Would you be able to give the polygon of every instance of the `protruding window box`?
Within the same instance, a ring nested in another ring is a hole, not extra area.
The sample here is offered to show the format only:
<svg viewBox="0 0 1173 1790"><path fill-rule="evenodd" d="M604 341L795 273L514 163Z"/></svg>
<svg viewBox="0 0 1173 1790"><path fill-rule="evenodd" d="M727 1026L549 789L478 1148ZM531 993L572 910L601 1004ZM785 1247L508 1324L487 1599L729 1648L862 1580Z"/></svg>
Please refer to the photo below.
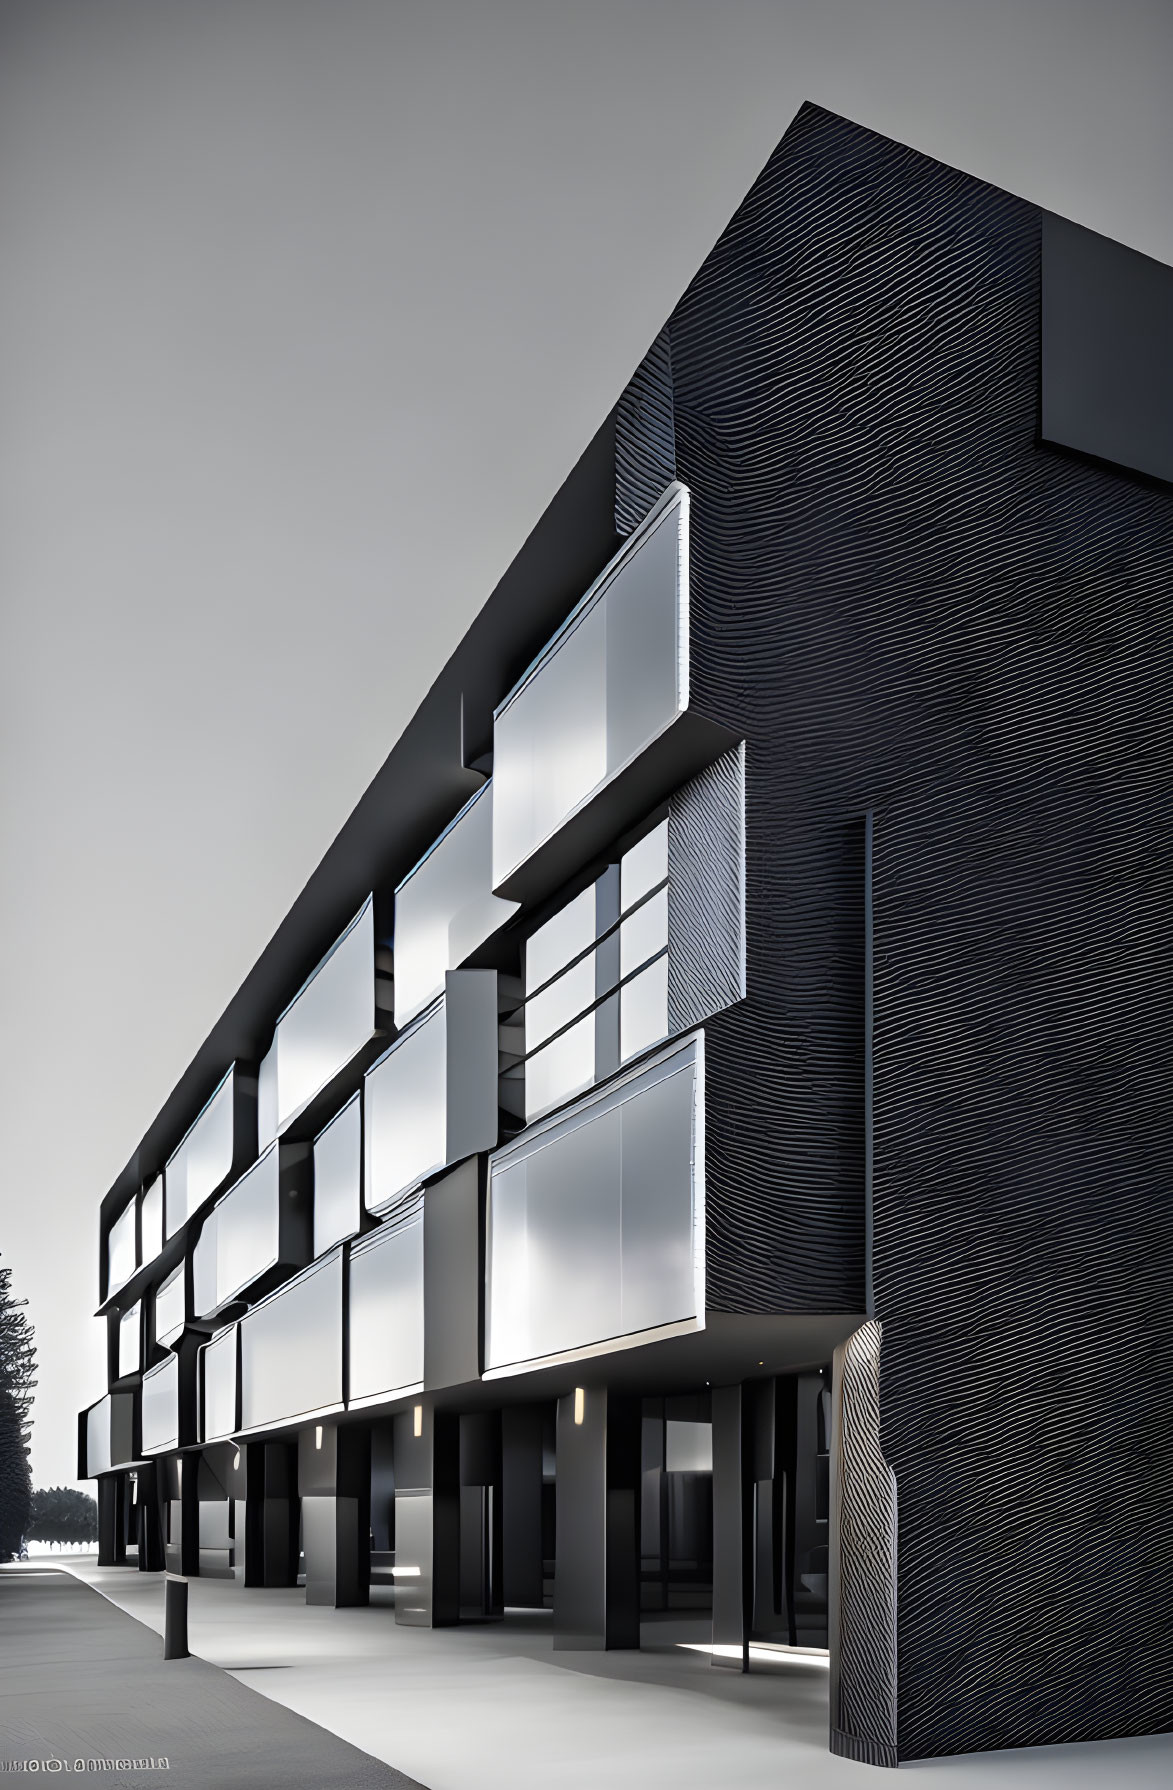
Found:
<svg viewBox="0 0 1173 1790"><path fill-rule="evenodd" d="M138 1395L131 1391L115 1391L108 1394L78 1415L78 1478L92 1478L134 1463L140 1456L138 1429Z"/></svg>
<svg viewBox="0 0 1173 1790"><path fill-rule="evenodd" d="M133 1278L139 1265L137 1202L133 1198L110 1227L107 1236L107 1271L104 1297L109 1298L115 1294Z"/></svg>
<svg viewBox="0 0 1173 1790"><path fill-rule="evenodd" d="M326 1115L337 1081L382 1032L391 1030L393 997L389 955L376 947L373 897L368 897L362 908L277 1020L272 1050L262 1067L261 1080L264 1084L275 1055L276 1132L279 1136L311 1135Z"/></svg>
<svg viewBox="0 0 1173 1790"><path fill-rule="evenodd" d="M157 1365L143 1374L141 1415L142 1431L141 1445L143 1455L148 1456L190 1446L196 1442L196 1376L197 1354L194 1338L189 1338Z"/></svg>
<svg viewBox="0 0 1173 1790"><path fill-rule="evenodd" d="M313 1239L312 1254L315 1259L341 1241L360 1232L363 1224L362 1179L362 1092L357 1092L315 1139L313 1146Z"/></svg>
<svg viewBox="0 0 1173 1790"><path fill-rule="evenodd" d="M240 1173L255 1153L256 1131L256 1079L235 1064L227 1072L165 1166L165 1231L169 1239L235 1175Z"/></svg>
<svg viewBox="0 0 1173 1790"><path fill-rule="evenodd" d="M395 892L395 1025L404 1027L444 993L446 972L458 969L517 912L518 904L493 895L493 787L491 779L465 806Z"/></svg>
<svg viewBox="0 0 1173 1790"><path fill-rule="evenodd" d="M260 1432L343 1409L343 1246L289 1281L241 1317L241 1433Z"/></svg>
<svg viewBox="0 0 1173 1790"><path fill-rule="evenodd" d="M688 775L733 743L727 732L689 709L688 490L674 483L610 563L494 716L493 888L498 895L530 902L543 898Z"/></svg>
<svg viewBox="0 0 1173 1790"><path fill-rule="evenodd" d="M141 1302L136 1301L129 1309L117 1315L114 1365L117 1378L123 1379L140 1373L142 1366L142 1313Z"/></svg>
<svg viewBox="0 0 1173 1790"><path fill-rule="evenodd" d="M704 1324L703 1036L697 1033L496 1153L491 1160L487 1217L486 1377L621 1348L698 1328Z"/></svg>
<svg viewBox="0 0 1173 1790"><path fill-rule="evenodd" d="M191 1255L187 1254L157 1288L153 1298L153 1336L155 1347L170 1348L177 1342L192 1319L192 1276Z"/></svg>
<svg viewBox="0 0 1173 1790"><path fill-rule="evenodd" d="M348 1408L377 1404L422 1389L424 1374L424 1218L422 1198L395 1213L372 1234L349 1250Z"/></svg>
<svg viewBox="0 0 1173 1790"><path fill-rule="evenodd" d="M239 1325L233 1324L220 1331L199 1350L198 1380L200 1404L200 1438L205 1444L230 1439L240 1426Z"/></svg>
<svg viewBox="0 0 1173 1790"><path fill-rule="evenodd" d="M164 1243L164 1179L161 1173L144 1190L140 1198L140 1215L141 1263L145 1266L153 1262L163 1249Z"/></svg>
<svg viewBox="0 0 1173 1790"><path fill-rule="evenodd" d="M239 1300L261 1297L309 1260L311 1245L311 1156L308 1144L273 1145L216 1204L204 1221L193 1254L193 1308L196 1319L208 1320Z"/></svg>
<svg viewBox="0 0 1173 1790"><path fill-rule="evenodd" d="M364 1196L368 1210L384 1213L424 1181L465 1157L494 1147L498 1137L498 977L492 970L466 970L446 973L444 997L404 1031L366 1075L364 1093L365 1155Z"/></svg>

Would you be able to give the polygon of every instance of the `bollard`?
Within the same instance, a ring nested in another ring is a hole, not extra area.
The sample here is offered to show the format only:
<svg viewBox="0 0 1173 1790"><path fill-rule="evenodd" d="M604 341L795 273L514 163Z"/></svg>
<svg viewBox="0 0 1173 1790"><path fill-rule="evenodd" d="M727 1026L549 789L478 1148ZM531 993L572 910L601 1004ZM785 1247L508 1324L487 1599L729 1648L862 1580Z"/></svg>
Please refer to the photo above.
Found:
<svg viewBox="0 0 1173 1790"><path fill-rule="evenodd" d="M189 1657L187 1622L188 1600L188 1581L184 1578L168 1574L165 1585L165 1607L164 1660L184 1658Z"/></svg>

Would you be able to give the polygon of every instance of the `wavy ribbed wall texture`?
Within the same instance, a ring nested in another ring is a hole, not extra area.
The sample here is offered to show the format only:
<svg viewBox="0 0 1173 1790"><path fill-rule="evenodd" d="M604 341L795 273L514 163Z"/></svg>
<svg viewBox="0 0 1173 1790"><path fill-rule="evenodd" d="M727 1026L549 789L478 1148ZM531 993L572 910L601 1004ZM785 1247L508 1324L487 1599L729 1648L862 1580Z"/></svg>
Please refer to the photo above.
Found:
<svg viewBox="0 0 1173 1790"><path fill-rule="evenodd" d="M708 1025L709 1125L710 1295L717 1308L860 1309L863 1283L863 814L874 809L874 1289L883 1332L882 1446L900 1487L898 1744L901 1758L1173 1727L1173 1610L1167 1592L1173 1449L1169 1348L1173 1276L1170 930L1173 497L1163 489L1038 445L1040 218L1032 206L813 108L804 109L677 309L669 326L677 473L692 489L693 702L747 737L748 1002Z"/></svg>

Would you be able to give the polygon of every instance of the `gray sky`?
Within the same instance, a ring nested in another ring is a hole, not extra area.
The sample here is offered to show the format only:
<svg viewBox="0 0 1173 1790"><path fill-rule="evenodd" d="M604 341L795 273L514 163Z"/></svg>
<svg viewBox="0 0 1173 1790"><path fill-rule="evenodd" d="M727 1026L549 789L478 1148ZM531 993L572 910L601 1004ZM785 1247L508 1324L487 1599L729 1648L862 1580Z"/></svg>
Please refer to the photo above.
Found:
<svg viewBox="0 0 1173 1790"><path fill-rule="evenodd" d="M2 993L0 1248L36 1324L41 1364L33 1460L38 1484L74 1481L76 1411L104 1390L102 1340L96 1324L96 1206L804 100L809 99L1173 262L1173 7L1146 0L481 0L0 0L0 934Z"/></svg>

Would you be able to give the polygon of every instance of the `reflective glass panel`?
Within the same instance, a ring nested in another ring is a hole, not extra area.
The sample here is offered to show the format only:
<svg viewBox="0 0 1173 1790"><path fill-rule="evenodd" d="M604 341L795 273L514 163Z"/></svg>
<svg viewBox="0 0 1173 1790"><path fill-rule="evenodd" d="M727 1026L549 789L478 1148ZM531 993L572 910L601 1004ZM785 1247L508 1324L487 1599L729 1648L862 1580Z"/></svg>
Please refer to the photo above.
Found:
<svg viewBox="0 0 1173 1790"><path fill-rule="evenodd" d="M596 927L596 895L593 883L561 909L528 939L525 949L525 981L527 997L532 995L569 963L594 944Z"/></svg>
<svg viewBox="0 0 1173 1790"><path fill-rule="evenodd" d="M208 1441L230 1437L236 1428L236 1402L237 1356L236 1329L234 1324L211 1340L202 1350L202 1440Z"/></svg>
<svg viewBox="0 0 1173 1790"><path fill-rule="evenodd" d="M492 895L492 844L493 784L488 782L395 893L395 1022L400 1028L444 992L445 971L457 968L516 912L519 904Z"/></svg>
<svg viewBox="0 0 1173 1790"><path fill-rule="evenodd" d="M88 1476L108 1471L112 1468L110 1441L110 1399L107 1395L88 1411L86 1429L87 1464Z"/></svg>
<svg viewBox="0 0 1173 1790"><path fill-rule="evenodd" d="M495 1368L583 1347L697 1316L701 1266L697 1259L695 1117L697 1044L691 1039L663 1059L494 1156L490 1166L487 1284L487 1366Z"/></svg>
<svg viewBox="0 0 1173 1790"><path fill-rule="evenodd" d="M249 1311L240 1321L242 1352L242 1428L279 1423L342 1402L342 1253L340 1249L306 1273L287 1283L280 1291Z"/></svg>
<svg viewBox="0 0 1173 1790"><path fill-rule="evenodd" d="M216 1206L216 1307L222 1306L247 1288L279 1259L279 1148L275 1143Z"/></svg>
<svg viewBox="0 0 1173 1790"><path fill-rule="evenodd" d="M607 704L606 743L607 771L612 774L647 746L678 713L678 617L681 570L680 509L670 509L635 551L628 556L606 594L607 642L606 667Z"/></svg>
<svg viewBox="0 0 1173 1790"><path fill-rule="evenodd" d="M108 1239L108 1279L107 1294L113 1293L130 1279L137 1269L136 1218L135 1202L133 1200L110 1228Z"/></svg>
<svg viewBox="0 0 1173 1790"><path fill-rule="evenodd" d="M659 884L668 880L668 822L666 818L622 856L620 868L622 912L626 912Z"/></svg>
<svg viewBox="0 0 1173 1790"><path fill-rule="evenodd" d="M185 1299L185 1269L182 1263L159 1287L155 1296L155 1342L161 1346L167 1346L177 1338L182 1331L186 1322Z"/></svg>
<svg viewBox="0 0 1173 1790"><path fill-rule="evenodd" d="M230 1070L166 1165L165 1186L165 1211L167 1236L173 1235L213 1192L219 1188L231 1172L234 1146L234 1071Z"/></svg>
<svg viewBox="0 0 1173 1790"><path fill-rule="evenodd" d="M595 954L593 950L526 1003L524 1015L526 1050L536 1049L571 1020L593 1004L596 993L596 973Z"/></svg>
<svg viewBox="0 0 1173 1790"><path fill-rule="evenodd" d="M179 1364L176 1355L170 1355L164 1362L144 1373L142 1385L142 1444L144 1453L166 1450L178 1446L178 1376Z"/></svg>
<svg viewBox="0 0 1173 1790"><path fill-rule="evenodd" d="M652 895L622 921L620 928L620 976L625 977L668 946L668 893L666 885Z"/></svg>
<svg viewBox="0 0 1173 1790"><path fill-rule="evenodd" d="M527 1122L592 1085L595 1077L595 1023L593 1014L588 1015L528 1058L525 1064L525 1098Z"/></svg>
<svg viewBox="0 0 1173 1790"><path fill-rule="evenodd" d="M668 986L668 958L666 952L620 988L620 1042L621 1058L625 1063L666 1037L668 1032L667 990Z"/></svg>
<svg viewBox="0 0 1173 1790"><path fill-rule="evenodd" d="M373 902L369 897L362 910L277 1023L275 1045L277 1055L278 1125L281 1129L310 1101L370 1038L375 1026L374 985L374 929Z"/></svg>
<svg viewBox="0 0 1173 1790"><path fill-rule="evenodd" d="M356 1094L314 1142L314 1234L313 1251L315 1258L339 1241L357 1232L361 1224L361 1164L362 1132L360 1095Z"/></svg>
<svg viewBox="0 0 1173 1790"><path fill-rule="evenodd" d="M667 1471L712 1472L712 1426L711 1422L668 1419L666 1425L665 1465Z"/></svg>
<svg viewBox="0 0 1173 1790"><path fill-rule="evenodd" d="M141 1306L137 1301L120 1317L118 1339L118 1376L137 1373L141 1365L140 1328Z"/></svg>
<svg viewBox="0 0 1173 1790"><path fill-rule="evenodd" d="M143 1264L149 1263L159 1254L163 1246L163 1179L159 1175L146 1189L142 1195L140 1220Z"/></svg>
<svg viewBox="0 0 1173 1790"><path fill-rule="evenodd" d="M443 1002L407 1032L368 1073L365 1081L366 1165L366 1205L376 1210L416 1184L422 1176L444 1165L447 1145L446 1015Z"/></svg>
<svg viewBox="0 0 1173 1790"><path fill-rule="evenodd" d="M376 1235L351 1253L349 1271L349 1392L351 1401L369 1398L423 1381L424 1313L423 1215L421 1208L411 1219Z"/></svg>

